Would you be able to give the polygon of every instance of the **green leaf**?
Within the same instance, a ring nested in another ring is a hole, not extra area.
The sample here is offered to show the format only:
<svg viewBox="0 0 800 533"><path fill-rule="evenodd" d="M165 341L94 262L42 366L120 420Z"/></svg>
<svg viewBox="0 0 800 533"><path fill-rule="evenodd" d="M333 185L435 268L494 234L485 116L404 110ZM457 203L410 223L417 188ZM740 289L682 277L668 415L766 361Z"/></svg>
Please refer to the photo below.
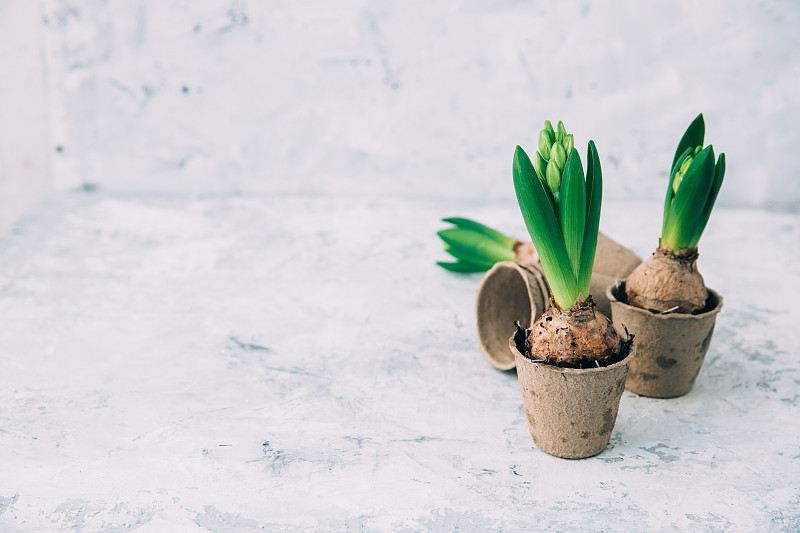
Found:
<svg viewBox="0 0 800 533"><path fill-rule="evenodd" d="M662 235L665 233L668 219L668 215L672 201L675 195L673 188L674 179L684 160L693 153L693 149L687 146L674 165L670 173L664 207L662 227Z"/></svg>
<svg viewBox="0 0 800 533"><path fill-rule="evenodd" d="M708 221L716 199L722 184L726 167L725 153L721 153L716 163L715 170L714 179L703 214L698 224L694 235L690 244L690 248L696 248Z"/></svg>
<svg viewBox="0 0 800 533"><path fill-rule="evenodd" d="M487 266L463 261L457 262L437 262L438 265L447 270L460 273L468 273L483 272L491 268L491 265Z"/></svg>
<svg viewBox="0 0 800 533"><path fill-rule="evenodd" d="M456 217L442 219L443 222L450 223L460 228L474 231L483 234L508 249L513 249L514 245L519 241L485 225L475 221L466 218Z"/></svg>
<svg viewBox="0 0 800 533"><path fill-rule="evenodd" d="M568 309L576 302L576 279L572 269L562 235L553 209L553 205L541 181L537 176L528 156L521 147L517 146L515 151L513 165L513 179L518 202L527 228L538 253L548 282L557 305L562 309Z"/></svg>
<svg viewBox="0 0 800 533"><path fill-rule="evenodd" d="M695 159L686 173L671 206L665 231L662 237L662 244L666 244L672 251L690 247L695 231L703 216L708 199L715 172L713 147L709 144Z"/></svg>
<svg viewBox="0 0 800 533"><path fill-rule="evenodd" d="M705 130L704 118L701 112L692 122L688 127L679 143L673 160L672 166L673 170L678 159L687 147L694 149L695 147L703 145Z"/></svg>
<svg viewBox="0 0 800 533"><path fill-rule="evenodd" d="M551 208L556 216L557 218L558 206L558 202L556 198L549 187L546 181L539 181L542 185L542 189L545 193L550 204Z"/></svg>
<svg viewBox="0 0 800 533"><path fill-rule="evenodd" d="M547 164L544 160L539 152L537 151L534 158L534 167L539 178L544 182L546 182L546 170Z"/></svg>
<svg viewBox="0 0 800 533"><path fill-rule="evenodd" d="M460 228L450 228L437 233L448 246L447 251L460 259L476 262L483 262L494 263L500 261L509 261L514 259L515 255L513 250L504 247L495 241L478 232Z"/></svg>
<svg viewBox="0 0 800 533"><path fill-rule="evenodd" d="M564 241L572 269L577 281L579 270L586 218L586 188L581 161L577 150L573 149L566 162L561 182L559 218Z"/></svg>
<svg viewBox="0 0 800 533"><path fill-rule="evenodd" d="M488 269L497 262L491 258L482 255L471 248L455 244L445 244L445 251L460 261L483 265Z"/></svg>
<svg viewBox="0 0 800 533"><path fill-rule="evenodd" d="M598 153L594 141L589 140L587 157L586 190L586 218L582 249L580 266L577 277L577 290L584 298L588 297L591 278L597 245L602 198L602 173Z"/></svg>

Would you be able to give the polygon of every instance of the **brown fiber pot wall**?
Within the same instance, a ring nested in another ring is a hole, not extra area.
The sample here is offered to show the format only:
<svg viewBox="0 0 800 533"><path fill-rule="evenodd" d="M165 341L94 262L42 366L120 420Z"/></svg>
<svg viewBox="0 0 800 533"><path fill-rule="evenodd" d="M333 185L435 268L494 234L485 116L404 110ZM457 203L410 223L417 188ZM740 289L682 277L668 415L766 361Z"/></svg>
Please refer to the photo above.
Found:
<svg viewBox="0 0 800 533"><path fill-rule="evenodd" d="M525 327L529 327L549 306L550 293L540 263L536 260L520 262L499 262L484 275L478 287L476 299L477 333L479 346L492 366L501 370L509 370L515 368L515 357L509 349L507 340L515 331L514 321L518 321ZM601 233L598 237L598 244L590 290L600 312L610 317L611 308L605 290L619 278L626 276L641 263L641 259L632 252Z"/></svg>
<svg viewBox="0 0 800 533"><path fill-rule="evenodd" d="M508 346L515 356L519 382L531 436L537 446L546 453L563 458L577 459L597 455L605 449L610 439L616 420L621 396L624 390L633 351L623 360L607 367L582 369L562 368L547 364L534 362L523 355L517 348L512 335Z"/></svg>
<svg viewBox="0 0 800 533"><path fill-rule="evenodd" d="M708 289L710 310L697 315L676 313L664 315L626 304L624 280L617 286L608 287L607 295L611 303L613 323L620 330L626 328L633 335L637 356L632 363L626 387L634 393L649 397L668 398L680 396L689 392L695 384L713 335L716 319L723 305L723 298L713 290Z"/></svg>
<svg viewBox="0 0 800 533"><path fill-rule="evenodd" d="M549 306L550 293L541 269L531 264L520 264L513 262L501 262L494 265L483 277L477 291L476 305L478 344L492 366L501 370L509 370L515 368L515 359L513 354L508 348L508 339L515 331L514 323L518 321L525 326L532 324Z"/></svg>
<svg viewBox="0 0 800 533"><path fill-rule="evenodd" d="M593 267L593 273L601 274L619 279L627 277L633 270L641 264L642 260L633 252L602 233L598 233L598 239L595 260Z"/></svg>

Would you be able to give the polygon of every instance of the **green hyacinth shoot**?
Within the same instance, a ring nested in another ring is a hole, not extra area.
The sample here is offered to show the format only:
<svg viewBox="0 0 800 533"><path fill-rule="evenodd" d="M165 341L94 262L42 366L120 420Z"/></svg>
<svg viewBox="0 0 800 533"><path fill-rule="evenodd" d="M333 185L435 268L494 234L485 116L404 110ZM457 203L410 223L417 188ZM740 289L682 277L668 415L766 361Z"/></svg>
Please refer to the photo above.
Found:
<svg viewBox="0 0 800 533"><path fill-rule="evenodd" d="M724 153L720 154L715 164L713 145L703 148L705 129L703 115L699 114L689 126L679 142L673 161L665 200L661 240L661 247L667 247L677 254L678 250L696 248L708 221L724 177L726 163Z"/></svg>
<svg viewBox="0 0 800 533"><path fill-rule="evenodd" d="M442 220L455 226L438 232L439 237L444 241L446 251L451 255L456 258L457 262L437 262L441 267L454 272L470 273L486 271L496 263L502 261L512 261L515 257L514 246L518 244L516 240L482 224L466 218L453 217Z"/></svg>
<svg viewBox="0 0 800 533"><path fill-rule="evenodd" d="M596 147L593 141L588 143L587 168L585 178L581 161L572 139L559 121L558 131L554 132L548 120L539 137L540 152L536 156L544 161L548 155L547 170L553 163L557 168L561 160L560 150L553 152L557 142L566 153L556 181L554 170L544 174L536 168L522 148L516 147L513 165L513 179L519 205L526 225L540 258L544 272L557 306L563 310L570 309L579 299L588 297L592 270L596 251L602 193L602 174Z"/></svg>

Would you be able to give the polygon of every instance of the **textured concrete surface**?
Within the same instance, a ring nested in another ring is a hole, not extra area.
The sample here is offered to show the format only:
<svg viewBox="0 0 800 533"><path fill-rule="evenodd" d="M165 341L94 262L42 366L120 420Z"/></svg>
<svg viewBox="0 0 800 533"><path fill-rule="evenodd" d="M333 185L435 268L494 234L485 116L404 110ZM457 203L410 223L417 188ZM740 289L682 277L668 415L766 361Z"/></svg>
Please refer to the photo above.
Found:
<svg viewBox="0 0 800 533"><path fill-rule="evenodd" d="M271 198L147 196L76 192L50 197L0 242L0 531L74 530L78 531L415 530L748 531L797 531L800 526L800 387L796 296L800 291L800 215L729 209L716 211L701 244L700 270L726 300L704 368L692 393L675 400L655 400L624 393L610 447L596 458L569 462L536 450L528 432L516 375L492 369L476 346L473 300L479 277L451 275L433 264L444 255L434 233L442 216L467 215L522 237L521 217L511 203L441 199L281 196ZM660 201L636 206L607 201L600 228L644 256L655 246L660 220Z"/></svg>

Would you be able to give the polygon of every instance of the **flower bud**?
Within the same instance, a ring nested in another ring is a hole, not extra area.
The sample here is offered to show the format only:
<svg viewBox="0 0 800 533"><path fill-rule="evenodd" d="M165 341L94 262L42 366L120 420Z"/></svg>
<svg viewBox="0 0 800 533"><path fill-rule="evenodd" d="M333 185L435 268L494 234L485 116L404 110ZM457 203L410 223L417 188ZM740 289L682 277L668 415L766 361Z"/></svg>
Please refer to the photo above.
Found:
<svg viewBox="0 0 800 533"><path fill-rule="evenodd" d="M560 188L561 177L561 173L553 160L551 160L548 164L546 168L546 177L548 186L554 194L558 192Z"/></svg>
<svg viewBox="0 0 800 533"><path fill-rule="evenodd" d="M557 142L552 145L550 156L551 161L555 162L560 172L563 169L566 162L567 154L565 150L560 143Z"/></svg>
<svg viewBox="0 0 800 533"><path fill-rule="evenodd" d="M564 145L567 156L569 156L569 155L574 147L574 139L572 134L568 134L567 136L566 134Z"/></svg>
<svg viewBox="0 0 800 533"><path fill-rule="evenodd" d="M682 176L680 176L680 177L676 175L674 179L672 184L673 194L677 194L678 189L681 181L682 181Z"/></svg>
<svg viewBox="0 0 800 533"><path fill-rule="evenodd" d="M543 129L540 133L538 144L538 149L542 156L546 160L550 160L550 150L553 142L550 137L546 129Z"/></svg>
<svg viewBox="0 0 800 533"><path fill-rule="evenodd" d="M555 133L551 123L549 120L545 120L543 130L546 131L551 141L552 142L555 138Z"/></svg>
<svg viewBox="0 0 800 533"><path fill-rule="evenodd" d="M687 156L682 163L680 168L677 174L680 178L682 178L688 170L694 160L694 156Z"/></svg>
<svg viewBox="0 0 800 533"><path fill-rule="evenodd" d="M672 184L673 192L677 194L680 184L684 176L688 170L694 160L694 156L690 155L685 158L675 176Z"/></svg>
<svg viewBox="0 0 800 533"><path fill-rule="evenodd" d="M562 121L560 120L559 120L555 137L558 142L563 142L565 137L567 134L565 127Z"/></svg>

